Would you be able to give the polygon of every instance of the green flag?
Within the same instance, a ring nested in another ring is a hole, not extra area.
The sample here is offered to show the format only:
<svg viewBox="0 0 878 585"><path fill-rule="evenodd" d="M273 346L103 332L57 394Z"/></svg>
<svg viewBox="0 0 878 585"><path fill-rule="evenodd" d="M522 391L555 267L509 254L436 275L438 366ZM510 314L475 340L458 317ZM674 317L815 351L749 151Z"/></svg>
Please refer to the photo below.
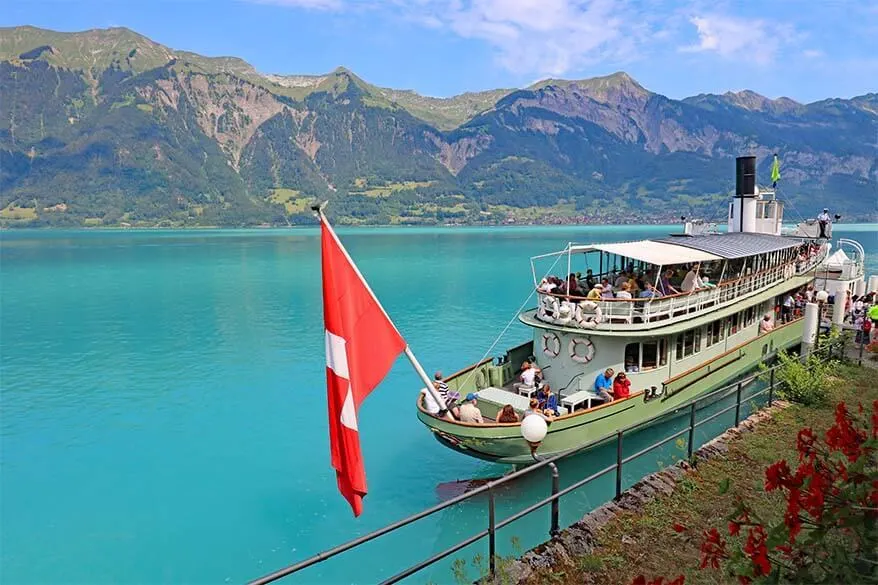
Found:
<svg viewBox="0 0 878 585"><path fill-rule="evenodd" d="M777 182L781 179L779 160L777 154L775 154L772 166L771 173L771 179L773 184L773 188L776 188Z"/></svg>

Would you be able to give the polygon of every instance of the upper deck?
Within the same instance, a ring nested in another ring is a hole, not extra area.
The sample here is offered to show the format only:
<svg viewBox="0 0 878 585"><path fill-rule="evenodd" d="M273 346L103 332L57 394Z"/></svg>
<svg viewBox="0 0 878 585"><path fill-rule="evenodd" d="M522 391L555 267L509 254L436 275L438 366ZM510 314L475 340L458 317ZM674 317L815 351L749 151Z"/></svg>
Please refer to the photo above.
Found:
<svg viewBox="0 0 878 585"><path fill-rule="evenodd" d="M584 245L569 244L563 251L535 257L531 261L550 258L567 260L569 277L553 288L548 277L537 283L538 304L536 309L523 313L521 319L525 324L542 327L585 330L601 334L645 334L749 301L756 303L810 282L816 269L826 257L828 246L799 239L765 234L733 233L606 244ZM584 264L586 276L576 279L574 271ZM592 288L595 283L609 285L612 290Z"/></svg>

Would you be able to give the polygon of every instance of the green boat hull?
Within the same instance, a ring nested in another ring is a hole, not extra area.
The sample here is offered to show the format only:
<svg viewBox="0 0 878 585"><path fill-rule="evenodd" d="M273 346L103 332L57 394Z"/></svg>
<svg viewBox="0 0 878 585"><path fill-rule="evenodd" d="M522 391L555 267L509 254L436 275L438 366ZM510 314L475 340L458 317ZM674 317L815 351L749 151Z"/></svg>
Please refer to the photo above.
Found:
<svg viewBox="0 0 878 585"><path fill-rule="evenodd" d="M630 397L556 418L550 425L547 435L538 448L540 456L549 456L573 449L614 433L619 429L635 425L669 411L756 368L758 364L779 350L798 345L801 341L803 332L803 320L799 319L747 341L704 363L664 382L662 395L647 401L642 391L632 393ZM521 436L519 423L504 423L468 424L438 418L428 413L418 403L418 418L429 428L440 443L463 454L489 461L510 464L528 463L533 461L530 446ZM485 372L486 362L481 362L457 374L450 381L452 386L471 371ZM526 344L510 351L526 352Z"/></svg>

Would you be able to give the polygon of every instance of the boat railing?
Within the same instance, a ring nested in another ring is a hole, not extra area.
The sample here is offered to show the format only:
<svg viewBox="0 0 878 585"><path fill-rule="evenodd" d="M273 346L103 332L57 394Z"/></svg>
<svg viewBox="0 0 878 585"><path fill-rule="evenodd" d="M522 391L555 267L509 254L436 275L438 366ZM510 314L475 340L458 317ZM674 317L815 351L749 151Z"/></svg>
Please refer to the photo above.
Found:
<svg viewBox="0 0 878 585"><path fill-rule="evenodd" d="M656 441L635 453L624 457L623 442L626 437L670 415L666 412L598 438L580 446L554 456L542 459L535 456L536 463L495 480L408 517L252 581L249 585L264 585L294 574L463 502L482 495L487 496L487 526L457 543L385 579L384 584L397 583L426 568L483 539L488 538L489 580L496 575L496 536L498 530L550 504L549 533L550 538L560 534L560 498L610 473L615 475L615 500L622 495L623 466L675 440L686 440L688 461L692 461L695 454L695 429L733 410L735 428L741 423L741 406L751 404L754 399L767 394L767 406L773 405L779 383L776 373L780 365L775 365L732 384L718 388L682 404L674 410L678 413L686 411L688 426ZM499 488L526 475L538 473L548 467L551 472L550 492L549 496L500 520L496 518L495 500ZM561 490L557 462L572 457L596 446L614 442L616 447L615 462L580 479ZM811 355L825 360L840 359L845 355L844 337L828 338L822 342L818 335L817 346ZM699 420L698 410L733 395L735 399L734 403ZM743 388L758 379L768 382L767 387L744 396Z"/></svg>
<svg viewBox="0 0 878 585"><path fill-rule="evenodd" d="M592 329L613 330L617 324L625 325L657 323L665 324L690 318L699 313L735 303L742 298L769 288L795 275L804 274L813 270L822 262L826 250L822 250L806 259L793 261L720 283L687 292L650 298L618 299L588 299L584 297L567 295L561 293L538 291L537 319L549 323L565 326Z"/></svg>

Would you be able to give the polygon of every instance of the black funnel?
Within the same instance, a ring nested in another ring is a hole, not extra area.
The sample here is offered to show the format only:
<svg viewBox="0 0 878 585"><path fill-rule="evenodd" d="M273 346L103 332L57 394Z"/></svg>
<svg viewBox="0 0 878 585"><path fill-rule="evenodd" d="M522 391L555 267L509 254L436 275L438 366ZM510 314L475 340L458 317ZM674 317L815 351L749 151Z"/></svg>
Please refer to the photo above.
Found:
<svg viewBox="0 0 878 585"><path fill-rule="evenodd" d="M753 196L756 192L756 156L743 156L736 158L736 196Z"/></svg>

